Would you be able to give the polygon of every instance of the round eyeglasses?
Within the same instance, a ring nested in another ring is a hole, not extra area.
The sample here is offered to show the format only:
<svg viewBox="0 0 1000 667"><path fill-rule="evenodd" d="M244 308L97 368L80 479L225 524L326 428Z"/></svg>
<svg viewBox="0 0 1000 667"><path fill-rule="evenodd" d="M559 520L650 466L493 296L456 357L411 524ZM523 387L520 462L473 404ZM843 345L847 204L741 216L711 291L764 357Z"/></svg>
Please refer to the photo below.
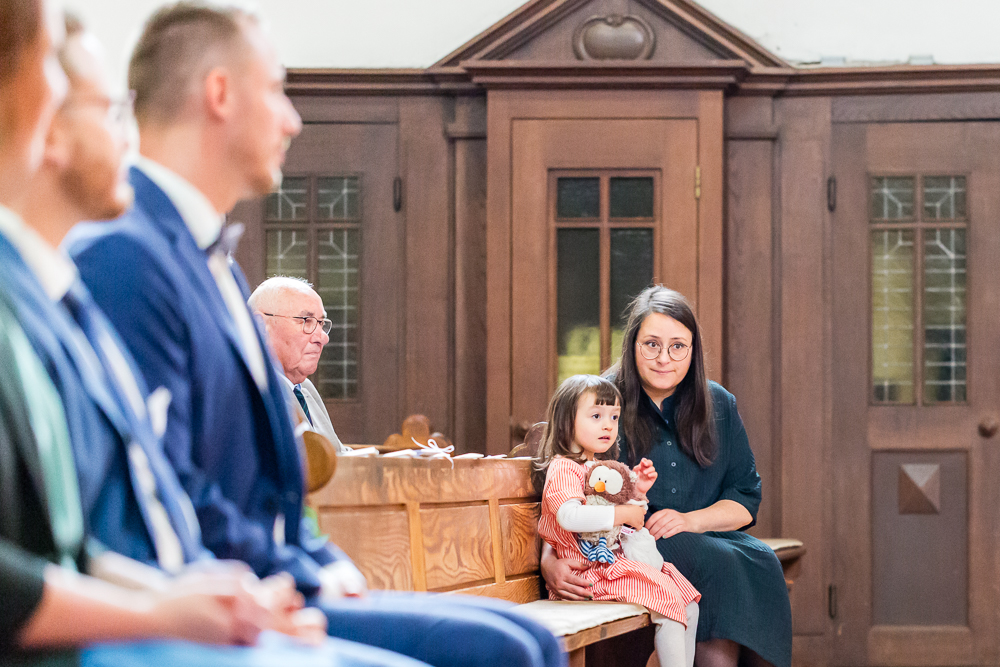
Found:
<svg viewBox="0 0 1000 667"><path fill-rule="evenodd" d="M301 320L302 326L302 330L304 334L311 334L316 330L317 324L321 324L323 333L328 335L331 330L333 323L328 319L319 319L309 316L289 316L267 313L261 313L269 317L280 317L288 319L296 319Z"/></svg>
<svg viewBox="0 0 1000 667"><path fill-rule="evenodd" d="M655 360L659 358L664 348L662 344L655 340L649 340L642 343L637 343L641 354L646 360ZM680 362L687 358L691 348L691 346L685 343L677 341L672 343L665 348L670 359L676 362Z"/></svg>

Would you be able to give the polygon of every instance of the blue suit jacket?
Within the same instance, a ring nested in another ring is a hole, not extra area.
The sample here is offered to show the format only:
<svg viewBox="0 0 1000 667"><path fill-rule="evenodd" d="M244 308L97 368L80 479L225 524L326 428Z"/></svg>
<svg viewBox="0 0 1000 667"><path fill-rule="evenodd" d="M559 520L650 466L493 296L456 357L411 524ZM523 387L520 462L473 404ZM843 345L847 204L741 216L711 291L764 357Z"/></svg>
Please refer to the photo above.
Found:
<svg viewBox="0 0 1000 667"><path fill-rule="evenodd" d="M165 386L173 395L163 447L197 510L205 545L219 557L245 561L262 577L283 570L293 575L301 591L310 595L318 589L317 569L344 555L326 541L314 538L302 518L304 486L300 457L273 360L267 363L268 390L261 392L252 378L235 327L202 251L168 196L135 167L129 175L136 194L134 207L117 222L78 226L66 243L94 297L115 325L137 361L150 387ZM276 544L273 533L277 515L285 516L284 545ZM248 291L241 273L234 264L234 272L246 298ZM268 350L258 322L257 333L263 350Z"/></svg>
<svg viewBox="0 0 1000 667"><path fill-rule="evenodd" d="M206 554L198 539L198 527L186 521L178 499L180 486L145 418L135 415L103 371L98 357L85 354L86 346L95 347L62 304L53 304L19 254L4 236L0 235L0 283L13 303L17 317L62 398L77 467L82 506L88 533L113 550L141 561L156 564L156 554L151 535L149 517L136 477L131 472L127 449L132 443L138 444L145 453L162 495L170 494L163 503L181 541L186 561L195 560ZM92 321L124 351L124 347L98 309L90 301ZM132 364L142 392L141 376ZM79 284L83 297L89 300L84 288ZM126 351L126 360L132 362Z"/></svg>

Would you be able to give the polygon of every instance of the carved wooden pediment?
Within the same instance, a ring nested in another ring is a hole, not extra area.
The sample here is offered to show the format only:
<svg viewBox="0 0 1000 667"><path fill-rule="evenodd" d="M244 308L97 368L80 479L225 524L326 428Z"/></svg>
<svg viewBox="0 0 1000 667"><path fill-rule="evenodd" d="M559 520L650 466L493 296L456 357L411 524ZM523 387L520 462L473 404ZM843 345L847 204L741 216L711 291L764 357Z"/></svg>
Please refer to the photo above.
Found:
<svg viewBox="0 0 1000 667"><path fill-rule="evenodd" d="M501 61L515 67L542 64L557 66L608 64L647 64L653 67L732 65L737 62L749 69L780 67L787 68L788 64L690 0L532 0L434 65L432 69L458 67Z"/></svg>

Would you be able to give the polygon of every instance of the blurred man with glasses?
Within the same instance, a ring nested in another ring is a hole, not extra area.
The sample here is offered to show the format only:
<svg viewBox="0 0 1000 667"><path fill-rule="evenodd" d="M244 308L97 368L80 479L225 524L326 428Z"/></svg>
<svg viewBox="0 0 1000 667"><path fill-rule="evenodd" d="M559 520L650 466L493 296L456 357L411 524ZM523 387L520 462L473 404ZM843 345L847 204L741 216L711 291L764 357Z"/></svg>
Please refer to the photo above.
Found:
<svg viewBox="0 0 1000 667"><path fill-rule="evenodd" d="M324 346L328 343L332 322L327 318L322 300L308 282L294 277L272 277L261 283L253 293L248 302L251 309L257 316L262 318L270 345L284 373L283 380L288 393L290 413L297 412L317 432L325 437L341 452L345 449L335 431L323 400L309 377L316 372Z"/></svg>

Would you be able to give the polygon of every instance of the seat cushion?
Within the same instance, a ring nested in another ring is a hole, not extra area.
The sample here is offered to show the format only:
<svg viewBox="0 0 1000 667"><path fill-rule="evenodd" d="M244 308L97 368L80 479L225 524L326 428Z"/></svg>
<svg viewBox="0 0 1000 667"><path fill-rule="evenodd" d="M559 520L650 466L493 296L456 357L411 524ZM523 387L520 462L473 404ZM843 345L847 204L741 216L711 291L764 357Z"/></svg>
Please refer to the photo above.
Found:
<svg viewBox="0 0 1000 667"><path fill-rule="evenodd" d="M614 621L647 613L647 609L638 604L586 601L577 602L569 601L541 600L519 605L514 610L528 617L544 626L557 636L568 636L589 628L596 627Z"/></svg>

